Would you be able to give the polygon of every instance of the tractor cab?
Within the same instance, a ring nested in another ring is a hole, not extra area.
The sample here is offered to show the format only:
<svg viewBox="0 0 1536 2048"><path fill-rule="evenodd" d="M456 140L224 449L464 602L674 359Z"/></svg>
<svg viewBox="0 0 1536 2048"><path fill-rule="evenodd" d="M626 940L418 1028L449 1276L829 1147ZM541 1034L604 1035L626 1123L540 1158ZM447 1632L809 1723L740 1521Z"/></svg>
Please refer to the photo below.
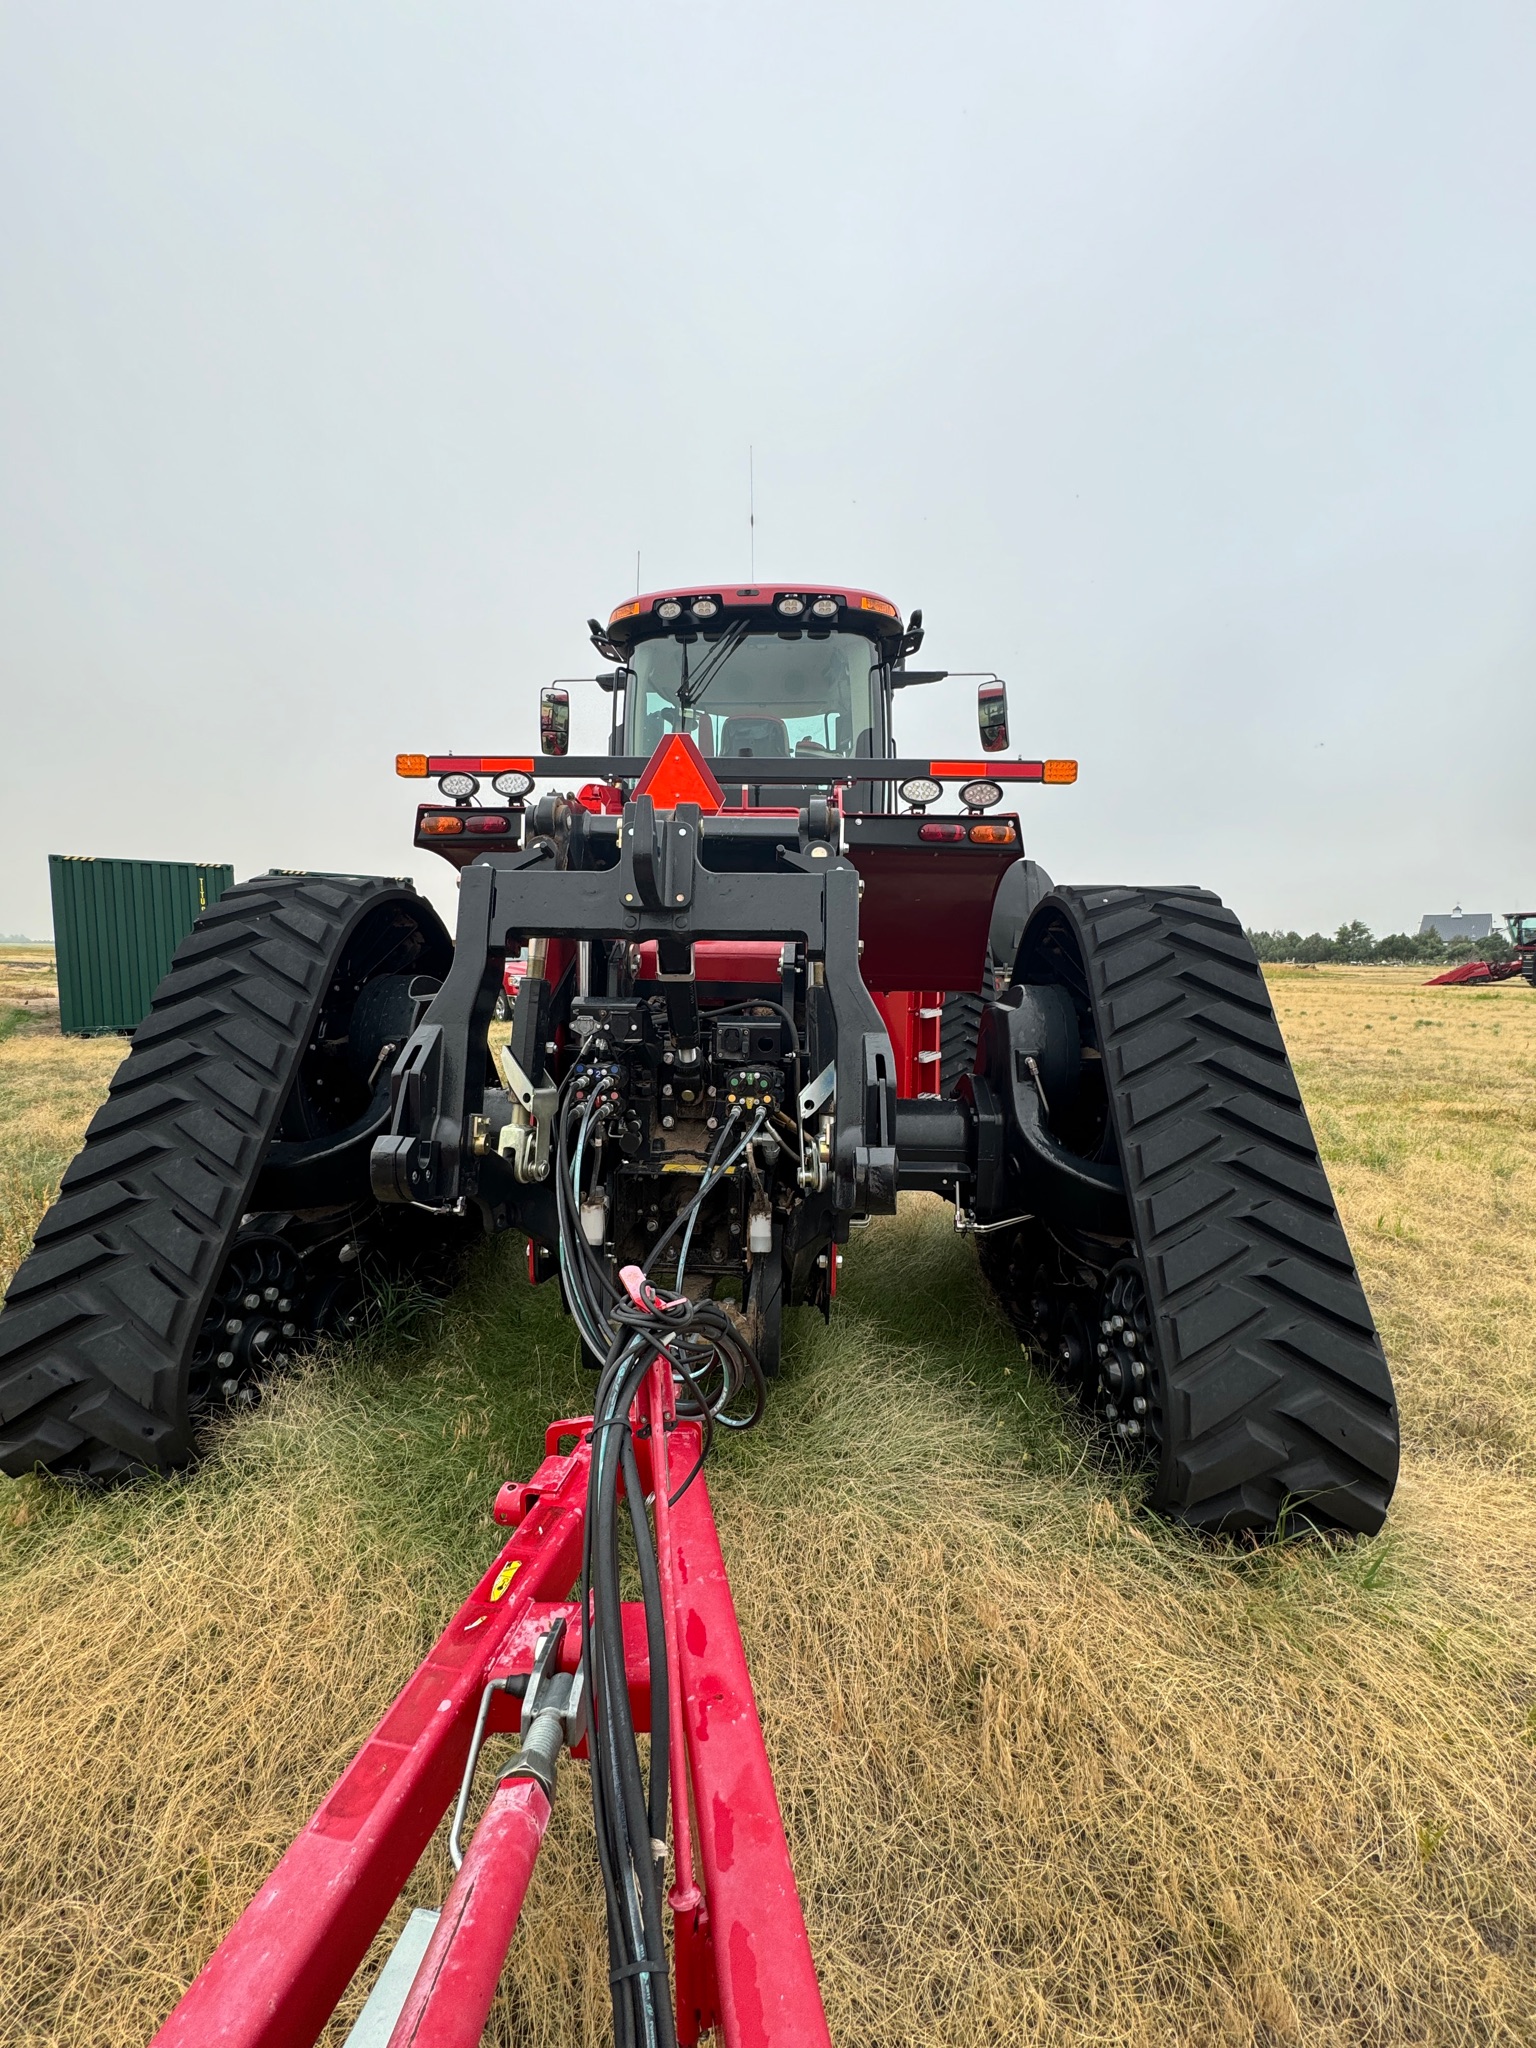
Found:
<svg viewBox="0 0 1536 2048"><path fill-rule="evenodd" d="M1003 807L1013 785L1075 782L1076 761L956 758L904 760L896 753L891 706L897 689L945 681L952 672L908 667L925 636L920 610L905 621L890 599L856 587L753 585L655 591L621 603L604 624L588 620L592 644L611 668L590 680L613 700L606 752L584 757L570 754L570 678L541 691L539 755L397 756L401 775L436 778L444 800L418 809L415 841L462 869L479 858L575 831L582 843L579 859L602 866L619 859L618 821L634 799L670 810L682 786L707 812L756 820L704 856L719 861L776 859L775 847L827 832L862 877L860 960L867 985L882 994L918 992L923 1016L937 1019L938 990L980 991L988 968L995 904L1005 872L1026 870L1019 817ZM998 757L1009 747L1006 687L990 670L976 679L979 752ZM532 794L543 775L569 776L568 796ZM674 788L680 753L690 764ZM489 779L491 802L475 801Z"/></svg>
<svg viewBox="0 0 1536 2048"><path fill-rule="evenodd" d="M615 755L647 758L669 733L687 734L705 756L724 761L805 761L809 782L825 775L830 763L884 757L892 751L890 704L904 658L921 640L921 627L905 629L895 604L871 592L738 586L710 592L665 590L618 606L605 629L593 624L594 645L620 664L610 682L615 698L610 747ZM797 807L806 800L805 787L779 782L763 795L743 770L750 803ZM865 787L861 810L887 809L886 786Z"/></svg>

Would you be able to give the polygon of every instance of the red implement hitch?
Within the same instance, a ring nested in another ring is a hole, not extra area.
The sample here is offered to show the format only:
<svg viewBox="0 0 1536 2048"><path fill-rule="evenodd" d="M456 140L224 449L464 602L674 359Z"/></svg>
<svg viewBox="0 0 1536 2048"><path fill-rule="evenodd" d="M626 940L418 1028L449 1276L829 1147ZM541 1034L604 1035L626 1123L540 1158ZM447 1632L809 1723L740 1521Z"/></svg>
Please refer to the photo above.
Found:
<svg viewBox="0 0 1536 2048"><path fill-rule="evenodd" d="M305 2048L316 2040L454 1799L453 1853L485 1737L520 1730L522 1747L504 1762L389 2035L390 2048L469 2048L480 2040L548 1820L560 1750L586 1759L593 1701L587 1691L581 1602L568 1597L583 1567L597 1425L588 1417L552 1424L543 1461L528 1481L502 1487L493 1517L514 1532L437 1643L156 2036L155 2048ZM689 2048L714 2027L731 2048L829 2048L828 2032L707 1487L701 1472L705 1425L676 1411L672 1367L657 1355L627 1416L642 1484L651 1504L664 1619L672 1858L672 2030L658 2024L653 2037ZM635 1732L652 1732L653 1677L643 1603L623 1602L623 1666ZM645 1963L667 1997L665 1958Z"/></svg>

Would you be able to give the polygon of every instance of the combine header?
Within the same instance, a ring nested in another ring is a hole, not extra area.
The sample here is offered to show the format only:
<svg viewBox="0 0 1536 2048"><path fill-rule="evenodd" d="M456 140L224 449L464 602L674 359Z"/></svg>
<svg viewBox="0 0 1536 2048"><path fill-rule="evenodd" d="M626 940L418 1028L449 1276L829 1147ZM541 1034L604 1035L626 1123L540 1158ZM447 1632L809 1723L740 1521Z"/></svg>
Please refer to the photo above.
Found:
<svg viewBox="0 0 1536 2048"><path fill-rule="evenodd" d="M1514 957L1500 962L1468 961L1430 979L1425 986L1483 984L1523 977L1536 988L1536 912L1516 912L1505 913L1505 921L1514 950Z"/></svg>
<svg viewBox="0 0 1536 2048"><path fill-rule="evenodd" d="M184 944L0 1315L0 1462L108 1480L185 1463L204 1417L247 1399L294 1348L357 1324L379 1279L403 1272L441 1285L482 1232L521 1232L533 1284L557 1280L595 1378L592 1414L553 1425L543 1466L495 1502L506 1547L163 2030L166 2044L313 2042L449 1806L457 1876L425 1946L400 1948L371 2000L369 2041L469 2043L480 2037L566 1751L587 1760L605 1891L617 2041L689 2044L714 2027L733 2048L824 2042L827 2034L701 1468L715 1430L750 1426L769 1396L786 1308L832 1314L849 1230L917 1190L943 1197L1025 1345L1087 1408L1119 1458L1146 1468L1150 1506L1206 1532L1379 1528L1397 1472L1396 1411L1388 1373L1256 961L1233 914L1195 887L1059 886L1026 854L1010 796L1074 782L1075 762L1010 758L1006 689L992 676L978 690L980 758L901 758L892 733L896 692L945 679L914 668L922 617L852 588L760 586L653 593L590 625L614 711L605 755L570 758L567 688L543 692L539 754L399 757L402 775L437 780L414 837L461 869L456 940L406 882L276 874L226 893ZM481 1760L486 1736L516 1729L522 1746L495 1772ZM512 990L510 1041L491 1050L487 1029ZM620 1598L620 1532L641 1597ZM490 1796L459 1857L477 1788Z"/></svg>

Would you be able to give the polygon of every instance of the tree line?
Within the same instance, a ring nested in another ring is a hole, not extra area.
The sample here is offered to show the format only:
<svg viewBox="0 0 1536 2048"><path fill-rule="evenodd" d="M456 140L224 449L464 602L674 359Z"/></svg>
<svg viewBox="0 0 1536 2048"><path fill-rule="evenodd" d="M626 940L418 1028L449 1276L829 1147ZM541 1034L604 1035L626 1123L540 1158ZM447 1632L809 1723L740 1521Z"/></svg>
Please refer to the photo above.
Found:
<svg viewBox="0 0 1536 2048"><path fill-rule="evenodd" d="M1473 960L1497 962L1511 958L1514 950L1506 938L1495 932L1482 941L1464 938L1448 941L1433 932L1422 934L1393 933L1377 940L1368 926L1357 919L1340 927L1332 938L1317 932L1304 936L1297 932L1247 930L1247 936L1260 961L1273 963L1404 964L1450 966Z"/></svg>

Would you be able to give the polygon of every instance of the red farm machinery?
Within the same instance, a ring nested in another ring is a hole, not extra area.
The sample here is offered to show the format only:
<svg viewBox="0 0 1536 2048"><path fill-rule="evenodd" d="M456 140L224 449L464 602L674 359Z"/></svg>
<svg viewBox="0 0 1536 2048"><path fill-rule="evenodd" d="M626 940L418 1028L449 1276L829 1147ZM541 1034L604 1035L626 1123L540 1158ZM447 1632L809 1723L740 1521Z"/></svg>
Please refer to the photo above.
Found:
<svg viewBox="0 0 1536 2048"><path fill-rule="evenodd" d="M1523 977L1532 987L1536 987L1536 911L1526 912L1513 911L1504 915L1513 952L1510 958L1495 962L1478 960L1466 961L1430 979L1425 986L1485 984Z"/></svg>
<svg viewBox="0 0 1536 2048"><path fill-rule="evenodd" d="M1398 1459L1394 1390L1256 960L1234 915L1198 887L1060 886L1026 854L1015 799L1075 781L1075 762L1011 757L1004 685L980 684L978 757L903 758L892 731L897 692L945 677L913 668L923 621L853 588L758 586L656 592L589 623L613 717L604 755L570 755L568 690L545 690L537 754L399 756L399 773L436 783L414 835L460 870L455 938L409 883L377 877L276 873L228 891L182 946L0 1314L0 1463L103 1482L168 1471L192 1459L205 1420L250 1398L295 1349L359 1325L379 1284L399 1274L446 1286L467 1243L509 1229L526 1238L530 1281L558 1284L594 1379L590 1413L551 1424L544 1463L494 1501L502 1549L164 2027L165 2048L288 2048L317 2039L428 1843L450 1815L455 1878L438 1914L412 1917L353 2039L425 2046L480 2040L566 1753L586 1762L607 1910L615 2040L655 2048L717 2034L732 2048L810 2048L828 2034L702 1468L716 1431L750 1426L772 1395L786 1310L834 1315L842 1245L911 1190L942 1197L1030 1354L1080 1401L1119 1459L1145 1467L1149 1508L1212 1535L1308 1525L1372 1533L1385 1517ZM493 1771L485 1739L510 1731L521 1746Z"/></svg>

